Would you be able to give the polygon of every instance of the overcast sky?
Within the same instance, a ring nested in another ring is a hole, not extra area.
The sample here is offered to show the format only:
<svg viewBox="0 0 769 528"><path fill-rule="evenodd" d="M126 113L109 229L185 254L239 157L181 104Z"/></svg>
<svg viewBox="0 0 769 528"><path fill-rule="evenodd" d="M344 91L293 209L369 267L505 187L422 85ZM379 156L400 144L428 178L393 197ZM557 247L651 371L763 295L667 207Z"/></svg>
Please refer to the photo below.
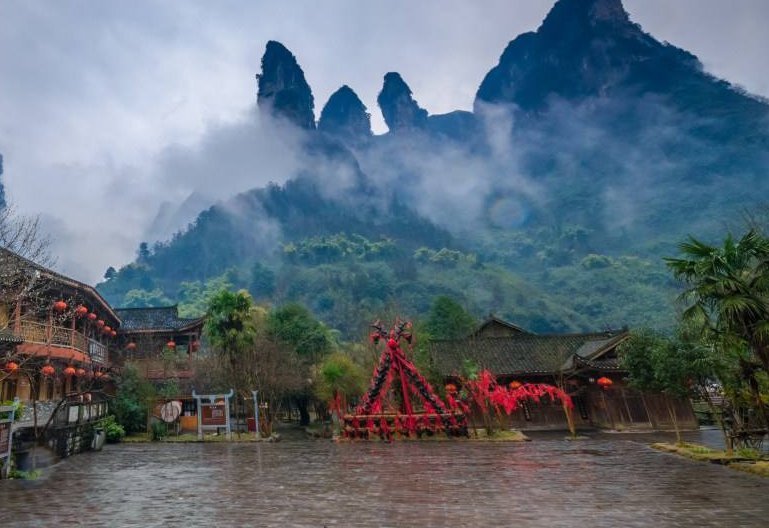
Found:
<svg viewBox="0 0 769 528"><path fill-rule="evenodd" d="M341 0L277 2L136 0L132 1L1 0L0 7L0 151L4 156L6 193L22 212L42 215L55 238L60 270L83 280L95 283L108 265L120 266L131 260L142 234L164 200L183 200L197 184L167 175L169 152L192 152L209 131L244 122L255 101L255 78L266 41L279 40L295 53L316 98L316 118L329 95L344 83L351 86L369 108L376 132L386 130L375 103L384 72L400 71L419 103L432 114L471 108L474 94L485 73L495 65L507 42L524 31L536 29L554 1L550 0L419 1L395 0L377 1ZM697 55L709 71L760 95L769 96L769 34L764 27L769 18L769 0L624 0L632 18L660 40L668 41ZM281 179L279 174L261 174L253 185ZM268 157L272 147L264 147L259 155Z"/></svg>

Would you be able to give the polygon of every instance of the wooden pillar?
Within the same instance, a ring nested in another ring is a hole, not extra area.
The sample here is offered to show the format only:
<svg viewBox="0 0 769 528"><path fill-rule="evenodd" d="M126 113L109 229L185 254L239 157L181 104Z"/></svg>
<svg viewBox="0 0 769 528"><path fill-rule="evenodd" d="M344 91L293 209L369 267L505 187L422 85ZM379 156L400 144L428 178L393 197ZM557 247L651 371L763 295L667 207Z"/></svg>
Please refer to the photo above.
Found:
<svg viewBox="0 0 769 528"><path fill-rule="evenodd" d="M21 318L22 300L19 300L16 304L14 310L14 333L18 335L21 331Z"/></svg>

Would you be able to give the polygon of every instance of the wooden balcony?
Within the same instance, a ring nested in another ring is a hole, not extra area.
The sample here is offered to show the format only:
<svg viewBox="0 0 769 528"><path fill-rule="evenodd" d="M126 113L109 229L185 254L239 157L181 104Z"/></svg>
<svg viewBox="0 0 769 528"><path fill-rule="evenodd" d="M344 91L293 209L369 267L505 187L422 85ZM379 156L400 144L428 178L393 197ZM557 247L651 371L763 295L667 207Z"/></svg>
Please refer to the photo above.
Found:
<svg viewBox="0 0 769 528"><path fill-rule="evenodd" d="M19 346L19 352L34 355L65 359L81 363L93 363L97 365L107 366L109 362L109 356L107 346L86 336L79 331L69 328L28 321L21 321L17 334L23 339L24 343Z"/></svg>

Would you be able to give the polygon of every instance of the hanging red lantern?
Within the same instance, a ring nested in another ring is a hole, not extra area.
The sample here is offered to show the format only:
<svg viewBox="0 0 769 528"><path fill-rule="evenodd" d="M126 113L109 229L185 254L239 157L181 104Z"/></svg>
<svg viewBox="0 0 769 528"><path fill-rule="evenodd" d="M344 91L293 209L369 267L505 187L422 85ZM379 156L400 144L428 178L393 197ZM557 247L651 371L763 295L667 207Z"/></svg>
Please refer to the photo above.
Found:
<svg viewBox="0 0 769 528"><path fill-rule="evenodd" d="M19 370L19 364L13 361L10 361L5 364L4 369L6 372L12 374Z"/></svg>
<svg viewBox="0 0 769 528"><path fill-rule="evenodd" d="M596 382L600 387L604 389L608 389L613 383L613 382L610 378L606 377L599 377Z"/></svg>
<svg viewBox="0 0 769 528"><path fill-rule="evenodd" d="M80 378L86 375L86 370L82 368L78 368L75 373L76 376Z"/></svg>
<svg viewBox="0 0 769 528"><path fill-rule="evenodd" d="M58 312L62 312L66 310L67 308L67 303L62 300L59 300L53 303L53 309Z"/></svg>
<svg viewBox="0 0 769 528"><path fill-rule="evenodd" d="M130 342L126 344L126 349L128 350L132 350L136 349L137 346L135 342Z"/></svg>
<svg viewBox="0 0 769 528"><path fill-rule="evenodd" d="M41 374L46 377L54 376L55 372L55 368L51 365L49 364L45 364L41 369Z"/></svg>
<svg viewBox="0 0 769 528"><path fill-rule="evenodd" d="M100 328L104 327L105 326L105 322L102 320L97 320L96 323L96 325Z"/></svg>
<svg viewBox="0 0 769 528"><path fill-rule="evenodd" d="M193 340L190 345L192 350L195 351L197 351L198 350L200 346L200 342L196 340Z"/></svg>
<svg viewBox="0 0 769 528"><path fill-rule="evenodd" d="M457 392L457 388L455 384L451 383L445 385L445 389L447 393L452 394Z"/></svg>
<svg viewBox="0 0 769 528"><path fill-rule="evenodd" d="M522 385L523 384L519 381L516 380L512 381L508 385L510 389L513 390L519 389Z"/></svg>
<svg viewBox="0 0 769 528"><path fill-rule="evenodd" d="M103 327L102 330L104 334L109 334L112 330L112 328L108 325L107 325Z"/></svg>
<svg viewBox="0 0 769 528"><path fill-rule="evenodd" d="M78 317L82 317L88 313L88 309L84 306L80 305L76 307L75 312Z"/></svg>
<svg viewBox="0 0 769 528"><path fill-rule="evenodd" d="M117 336L117 332L114 330L113 329L110 333L110 335L113 339L114 338Z"/></svg>
<svg viewBox="0 0 769 528"><path fill-rule="evenodd" d="M69 365L63 370L63 374L67 377L70 377L76 375L76 370L73 366Z"/></svg>
<svg viewBox="0 0 769 528"><path fill-rule="evenodd" d="M88 317L89 320L94 321L97 319L97 315L95 313L91 312L92 313L89 313L87 317Z"/></svg>
<svg viewBox="0 0 769 528"><path fill-rule="evenodd" d="M171 339L166 343L166 347L170 349L174 349L176 347L176 343Z"/></svg>

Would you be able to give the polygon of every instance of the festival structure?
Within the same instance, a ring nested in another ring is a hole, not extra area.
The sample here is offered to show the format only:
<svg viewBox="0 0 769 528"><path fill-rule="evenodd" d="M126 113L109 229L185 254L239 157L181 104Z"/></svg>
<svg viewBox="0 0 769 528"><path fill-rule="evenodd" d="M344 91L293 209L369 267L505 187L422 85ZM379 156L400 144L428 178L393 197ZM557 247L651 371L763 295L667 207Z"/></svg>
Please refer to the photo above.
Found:
<svg viewBox="0 0 769 528"><path fill-rule="evenodd" d="M385 345L369 389L353 413L343 416L344 426L342 432L344 437L354 439L367 439L377 437L388 441L394 438L431 436L437 433L444 433L450 437L468 437L467 417L459 405L445 404L411 361L407 359L401 346L401 340L411 344L410 322L397 321L388 333L378 321L371 326L375 329L370 337L375 344L384 341Z"/></svg>

